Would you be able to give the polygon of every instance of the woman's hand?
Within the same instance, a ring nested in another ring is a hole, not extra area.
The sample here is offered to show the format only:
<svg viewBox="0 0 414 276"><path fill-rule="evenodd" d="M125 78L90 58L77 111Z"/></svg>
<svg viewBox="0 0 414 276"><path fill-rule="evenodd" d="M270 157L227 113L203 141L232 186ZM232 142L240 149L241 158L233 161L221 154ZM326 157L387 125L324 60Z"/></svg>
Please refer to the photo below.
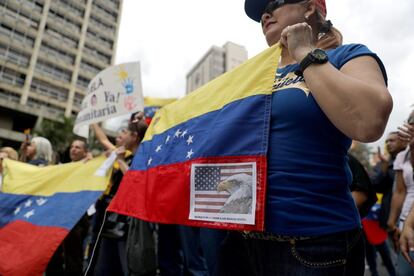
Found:
<svg viewBox="0 0 414 276"><path fill-rule="evenodd" d="M414 228L409 225L405 224L399 240L400 249L402 254L407 261L407 262L411 264L412 267L414 267L414 261L411 256L414 254Z"/></svg>
<svg viewBox="0 0 414 276"><path fill-rule="evenodd" d="M399 240L401 233L399 229L399 228L394 226L394 229L388 231L389 235L391 238L393 244L393 248L395 252L398 252L399 250Z"/></svg>
<svg viewBox="0 0 414 276"><path fill-rule="evenodd" d="M125 147L124 146L120 146L120 147L116 149L115 153L117 154L117 160L123 160L125 159L126 151Z"/></svg>
<svg viewBox="0 0 414 276"><path fill-rule="evenodd" d="M91 160L93 159L93 157L92 153L88 152L86 155L86 156L83 160L84 163L86 163Z"/></svg>
<svg viewBox="0 0 414 276"><path fill-rule="evenodd" d="M414 126L407 123L404 123L403 127L398 127L398 135L399 139L405 142L409 143L410 146L414 146Z"/></svg>
<svg viewBox="0 0 414 276"><path fill-rule="evenodd" d="M286 27L282 32L280 41L284 47L288 49L290 55L295 61L299 62L311 51L316 48L315 44L315 40L313 36L313 32L311 26L306 23L299 23Z"/></svg>
<svg viewBox="0 0 414 276"><path fill-rule="evenodd" d="M104 154L106 158L108 158L114 150L108 149L106 150L105 150Z"/></svg>

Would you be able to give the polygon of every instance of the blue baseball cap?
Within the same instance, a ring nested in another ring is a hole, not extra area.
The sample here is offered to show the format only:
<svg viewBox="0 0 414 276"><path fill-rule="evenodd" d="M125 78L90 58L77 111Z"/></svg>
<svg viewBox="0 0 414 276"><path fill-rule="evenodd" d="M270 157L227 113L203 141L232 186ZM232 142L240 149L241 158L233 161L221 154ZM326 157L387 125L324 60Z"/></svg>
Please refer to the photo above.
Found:
<svg viewBox="0 0 414 276"><path fill-rule="evenodd" d="M279 5L280 6L284 4L292 3L296 3L304 1L305 0L278 0L274 1L268 0L245 0L245 11L248 16L249 17L255 21L260 22L265 9L267 5L271 2L276 2L275 4ZM321 0L317 1L314 2L320 2L324 4L325 0ZM325 15L326 13L326 7L325 9Z"/></svg>

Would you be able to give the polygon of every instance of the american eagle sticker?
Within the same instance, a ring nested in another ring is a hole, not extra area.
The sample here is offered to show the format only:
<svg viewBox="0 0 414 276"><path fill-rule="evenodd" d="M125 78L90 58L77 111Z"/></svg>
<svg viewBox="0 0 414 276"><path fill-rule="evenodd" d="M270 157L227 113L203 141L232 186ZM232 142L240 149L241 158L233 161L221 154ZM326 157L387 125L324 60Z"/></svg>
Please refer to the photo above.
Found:
<svg viewBox="0 0 414 276"><path fill-rule="evenodd" d="M244 224L254 224L255 220L256 192L256 163L224 163L222 164L192 164L191 175L190 212L189 219Z"/></svg>

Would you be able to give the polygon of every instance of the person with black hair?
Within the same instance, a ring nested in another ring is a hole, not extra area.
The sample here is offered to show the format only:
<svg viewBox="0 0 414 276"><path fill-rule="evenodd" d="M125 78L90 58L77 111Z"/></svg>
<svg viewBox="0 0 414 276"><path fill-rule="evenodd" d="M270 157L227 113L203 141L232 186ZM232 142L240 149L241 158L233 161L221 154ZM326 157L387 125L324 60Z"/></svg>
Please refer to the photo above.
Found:
<svg viewBox="0 0 414 276"><path fill-rule="evenodd" d="M68 234L56 250L48 264L45 275L49 276L54 275L58 276L65 275L72 276L83 275L84 240L87 236L89 229L89 219L87 214L84 214ZM72 142L69 149L69 154L71 162L85 161L90 158L87 141L84 137L75 137Z"/></svg>
<svg viewBox="0 0 414 276"><path fill-rule="evenodd" d="M130 218L114 213L107 213L104 221L101 235L98 239L96 262L94 269L93 275L130 275L127 253L127 242ZM145 134L147 127L146 122L141 121L134 123L129 123L127 129L119 134L123 144L118 147L115 151L120 168L113 172L111 179L111 185L109 193L105 196L105 210L116 193L122 180L123 175L127 171L132 160ZM126 156L127 151L133 154ZM89 274L93 271L87 271Z"/></svg>

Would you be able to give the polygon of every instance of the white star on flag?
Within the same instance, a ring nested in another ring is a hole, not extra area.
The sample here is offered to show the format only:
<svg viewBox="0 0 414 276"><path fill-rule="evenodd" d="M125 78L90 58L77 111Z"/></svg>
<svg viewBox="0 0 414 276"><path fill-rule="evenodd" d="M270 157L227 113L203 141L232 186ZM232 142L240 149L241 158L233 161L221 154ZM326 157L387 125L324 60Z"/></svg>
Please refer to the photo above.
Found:
<svg viewBox="0 0 414 276"><path fill-rule="evenodd" d="M187 133L189 131L185 130L181 135L181 137L184 137Z"/></svg>
<svg viewBox="0 0 414 276"><path fill-rule="evenodd" d="M147 165L150 165L152 161L152 158L150 157L147 163Z"/></svg>
<svg viewBox="0 0 414 276"><path fill-rule="evenodd" d="M30 212L25 213L24 217L27 218L29 218L34 215L34 210L33 209L29 211Z"/></svg>
<svg viewBox="0 0 414 276"><path fill-rule="evenodd" d="M18 207L17 207L13 213L15 214L13 215L16 215L20 212L21 208L20 206Z"/></svg>
<svg viewBox="0 0 414 276"><path fill-rule="evenodd" d="M175 133L176 134L173 136L178 137L180 136L182 132L181 132L179 128Z"/></svg>
<svg viewBox="0 0 414 276"><path fill-rule="evenodd" d="M187 142L187 143L189 146L192 142L193 144L193 137L195 136L190 135L189 136L186 142Z"/></svg>
<svg viewBox="0 0 414 276"><path fill-rule="evenodd" d="M155 151L157 152L161 151L161 145L158 145Z"/></svg>
<svg viewBox="0 0 414 276"><path fill-rule="evenodd" d="M47 199L43 198L38 198L40 199L36 199L36 202L38 206L41 206L47 202Z"/></svg>
<svg viewBox="0 0 414 276"><path fill-rule="evenodd" d="M166 143L170 140L170 136L169 134L166 138L165 143Z"/></svg>
<svg viewBox="0 0 414 276"><path fill-rule="evenodd" d="M187 159L191 158L191 157L194 153L191 148L190 151L187 152L187 154L186 158L189 158Z"/></svg>
<svg viewBox="0 0 414 276"><path fill-rule="evenodd" d="M30 200L27 200L24 204L25 207L30 207L32 203L32 200L28 199Z"/></svg>

